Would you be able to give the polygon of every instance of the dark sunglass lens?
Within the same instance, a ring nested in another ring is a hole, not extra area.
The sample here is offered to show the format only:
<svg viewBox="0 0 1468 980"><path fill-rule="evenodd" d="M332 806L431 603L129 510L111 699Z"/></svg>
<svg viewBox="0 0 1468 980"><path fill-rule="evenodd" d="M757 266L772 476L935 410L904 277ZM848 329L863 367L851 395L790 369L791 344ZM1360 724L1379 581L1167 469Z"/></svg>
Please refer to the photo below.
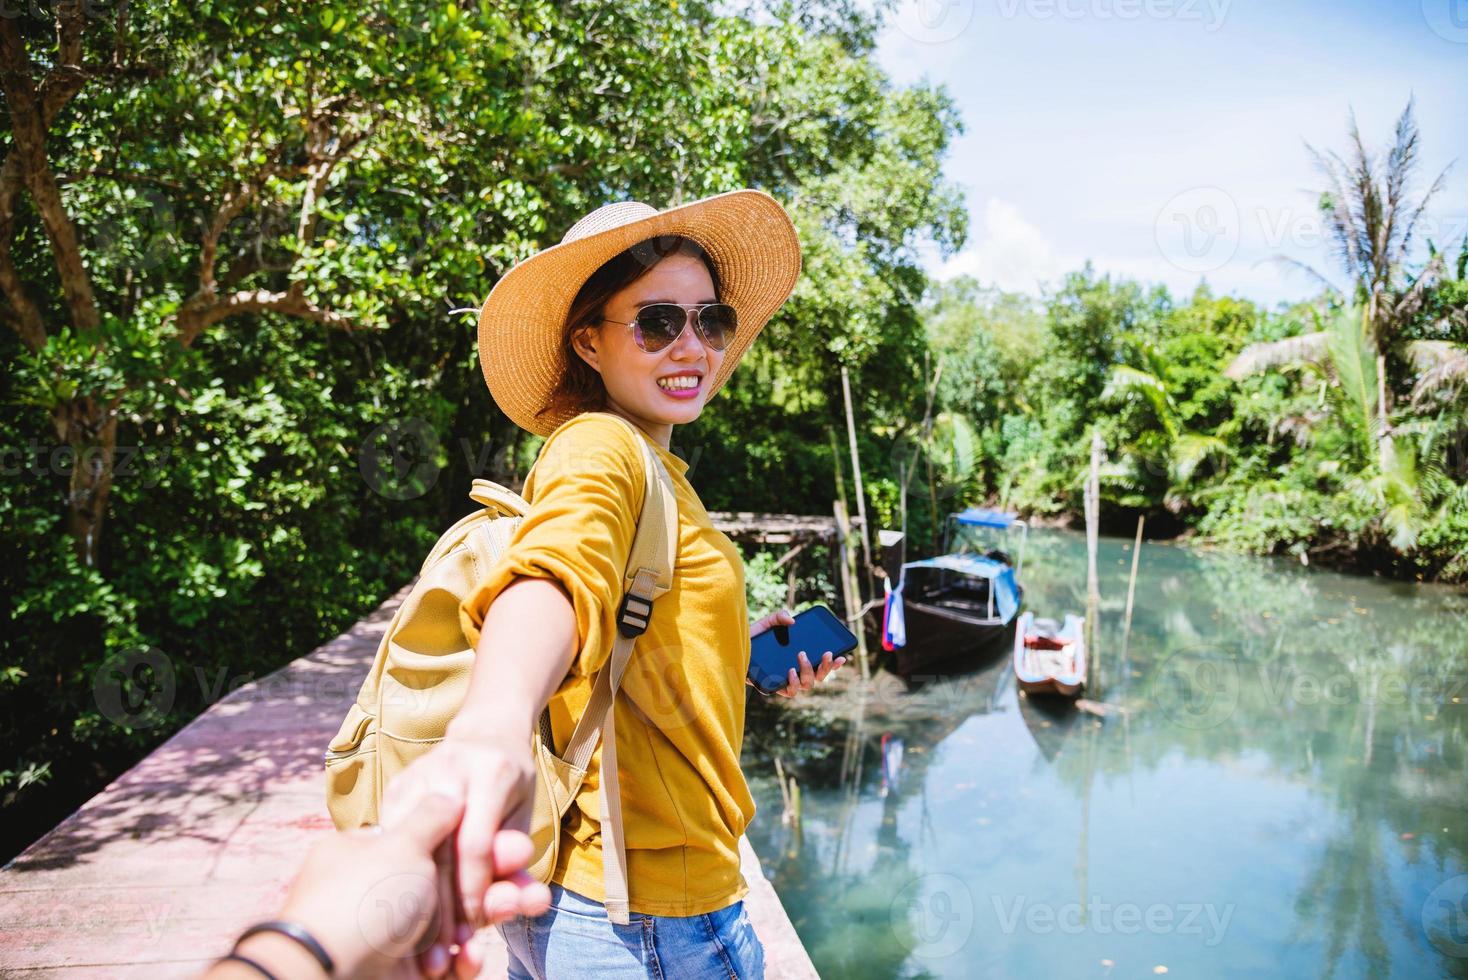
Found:
<svg viewBox="0 0 1468 980"><path fill-rule="evenodd" d="M655 304L640 309L636 319L644 348L650 352L660 350L674 341L680 333L686 321L686 314L680 307L668 304Z"/></svg>
<svg viewBox="0 0 1468 980"><path fill-rule="evenodd" d="M727 304L714 304L704 308L700 314L700 324L710 345L718 350L723 350L734 338L737 328L737 316L733 307Z"/></svg>

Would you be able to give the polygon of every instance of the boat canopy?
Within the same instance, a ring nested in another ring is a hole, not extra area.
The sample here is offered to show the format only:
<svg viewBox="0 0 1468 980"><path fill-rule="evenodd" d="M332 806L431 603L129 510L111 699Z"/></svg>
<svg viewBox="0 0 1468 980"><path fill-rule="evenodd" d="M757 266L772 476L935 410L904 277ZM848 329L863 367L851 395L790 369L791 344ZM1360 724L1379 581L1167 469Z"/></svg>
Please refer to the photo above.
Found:
<svg viewBox="0 0 1468 980"><path fill-rule="evenodd" d="M971 507L952 516L961 524L980 526L1001 529L1006 529L1018 521L1018 514L977 507Z"/></svg>
<svg viewBox="0 0 1468 980"><path fill-rule="evenodd" d="M1013 568L1005 563L989 557L971 553L957 553L938 556L906 563L902 566L896 592L900 593L905 582L906 573L909 568L935 568L986 579L991 582L991 595L1000 617L1006 624L1014 617L1019 608L1019 592Z"/></svg>

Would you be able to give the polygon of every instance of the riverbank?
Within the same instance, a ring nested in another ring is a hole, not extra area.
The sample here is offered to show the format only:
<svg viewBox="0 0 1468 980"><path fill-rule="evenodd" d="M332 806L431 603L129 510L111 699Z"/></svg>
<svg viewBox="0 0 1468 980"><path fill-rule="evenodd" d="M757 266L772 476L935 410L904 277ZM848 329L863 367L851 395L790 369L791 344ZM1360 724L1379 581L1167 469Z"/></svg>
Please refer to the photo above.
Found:
<svg viewBox="0 0 1468 980"><path fill-rule="evenodd" d="M1348 574L1413 583L1427 583L1468 587L1468 567L1461 574L1454 570L1445 576L1428 574L1386 544L1354 543L1328 539L1313 542L1299 551L1278 547L1268 550L1251 549L1213 537L1168 511L1109 511L1103 508L1099 530L1104 535L1126 538L1134 536L1138 516L1146 513L1144 540L1188 547L1199 551L1249 557L1285 559L1299 564ZM1021 515L1031 527L1084 532L1084 516L1080 513L1064 512L1047 514L1021 511Z"/></svg>
<svg viewBox="0 0 1468 980"><path fill-rule="evenodd" d="M335 830L325 808L321 753L356 694L403 590L338 637L279 670L229 693L0 870L0 932L8 940L0 953L0 974L65 971L67 976L158 979L195 976L222 954L242 928L277 912L291 879L315 840ZM807 980L817 975L747 839L741 841L749 916L765 947L769 976ZM485 931L486 966L482 976L504 976L507 959L496 931Z"/></svg>

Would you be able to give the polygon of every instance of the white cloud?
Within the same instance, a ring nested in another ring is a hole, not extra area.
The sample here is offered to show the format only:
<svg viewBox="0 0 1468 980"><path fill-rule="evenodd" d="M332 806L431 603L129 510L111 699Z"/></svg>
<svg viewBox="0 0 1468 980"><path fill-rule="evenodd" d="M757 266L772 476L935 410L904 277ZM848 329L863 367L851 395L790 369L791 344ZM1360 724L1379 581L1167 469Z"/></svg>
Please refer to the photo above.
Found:
<svg viewBox="0 0 1468 980"><path fill-rule="evenodd" d="M985 285L996 285L1006 290L1036 293L1040 282L1060 280L1068 265L1058 257L1053 246L1040 229L1026 219L1017 207L1004 200L990 198L984 207L981 231L970 239L974 242L944 262L937 274L940 279L948 279L961 274L971 275Z"/></svg>

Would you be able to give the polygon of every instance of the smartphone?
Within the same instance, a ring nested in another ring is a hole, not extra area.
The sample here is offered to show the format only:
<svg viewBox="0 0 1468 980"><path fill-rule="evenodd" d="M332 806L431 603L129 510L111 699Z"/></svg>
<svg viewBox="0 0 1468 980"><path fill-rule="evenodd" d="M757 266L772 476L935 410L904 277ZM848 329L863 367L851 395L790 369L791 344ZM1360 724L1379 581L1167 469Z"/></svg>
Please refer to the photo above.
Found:
<svg viewBox="0 0 1468 980"><path fill-rule="evenodd" d="M804 651L813 669L818 667L826 651L831 651L833 659L850 653L857 645L857 639L829 608L816 605L796 615L792 625L777 625L754 637L751 642L751 652L748 675L754 687L765 695L771 695L788 684L788 671L792 668L801 671L797 653Z"/></svg>

